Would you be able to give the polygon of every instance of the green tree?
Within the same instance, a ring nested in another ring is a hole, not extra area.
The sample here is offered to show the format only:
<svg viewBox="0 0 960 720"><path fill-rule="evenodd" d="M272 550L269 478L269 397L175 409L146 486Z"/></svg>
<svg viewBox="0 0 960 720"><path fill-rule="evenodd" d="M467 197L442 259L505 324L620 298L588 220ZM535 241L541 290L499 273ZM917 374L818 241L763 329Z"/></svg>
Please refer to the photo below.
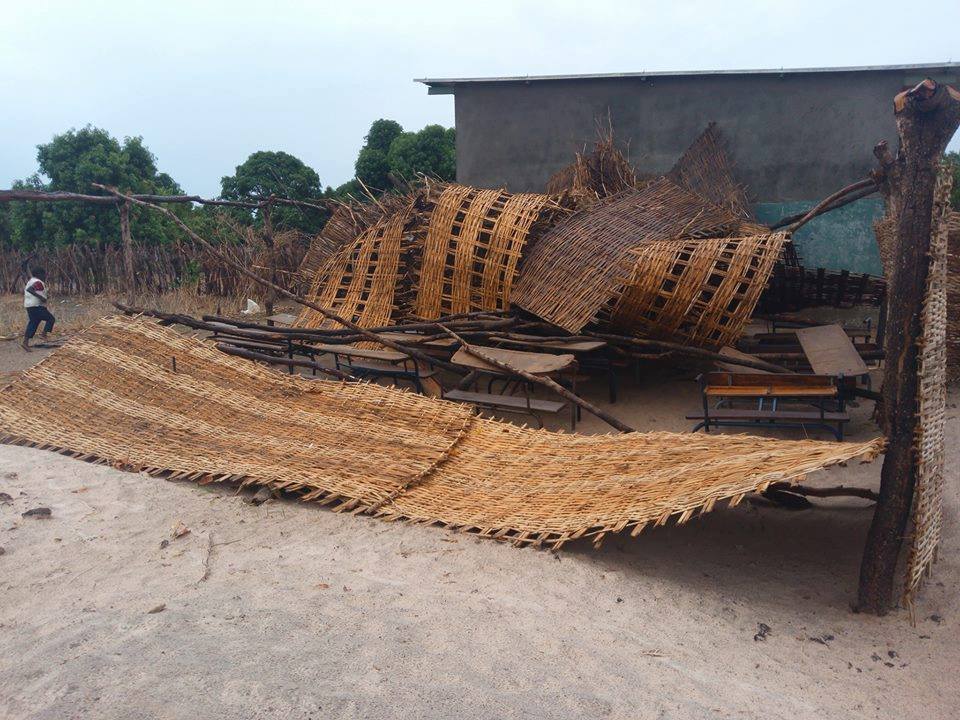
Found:
<svg viewBox="0 0 960 720"><path fill-rule="evenodd" d="M91 185L97 183L112 185L129 192L155 194L178 194L182 191L169 175L157 171L155 158L139 137L127 138L121 143L102 129L88 126L80 130L72 129L39 146L37 156L39 172L25 180L15 182L13 187L92 194L106 194ZM115 207L78 202L55 203L13 203L7 214L11 242L20 247L31 248L43 245L60 245L78 242L93 243L119 242L119 217ZM179 233L171 222L154 213L135 207L131 212L131 232L137 241L149 243L166 243ZM179 213L189 213L189 208L180 208Z"/></svg>
<svg viewBox="0 0 960 720"><path fill-rule="evenodd" d="M388 155L392 142L404 132L401 125L395 121L384 119L379 119L372 124L365 138L365 142L359 153L355 166L355 177L363 182L369 189L388 190L392 185L390 177L390 166L388 162Z"/></svg>
<svg viewBox="0 0 960 720"><path fill-rule="evenodd" d="M401 134L392 141L387 158L391 174L398 179L412 179L419 173L435 177L447 181L455 180L456 173L455 132L452 128L446 129L439 125L429 125L416 133L409 132Z"/></svg>
<svg viewBox="0 0 960 720"><path fill-rule="evenodd" d="M270 195L305 201L317 201L325 196L317 173L295 156L281 151L258 151L249 156L245 162L237 167L234 175L223 177L221 181L222 188L221 197L225 199L255 202ZM292 207L274 206L271 217L274 227L281 229L297 228L309 232L318 232L326 220L326 214L310 209ZM248 214L240 212L248 221L251 217L258 223L262 221L257 212Z"/></svg>
<svg viewBox="0 0 960 720"><path fill-rule="evenodd" d="M456 174L455 131L438 125L428 125L418 132L404 132L400 124L392 120L380 119L371 125L355 164L355 178L334 190L331 197L344 197L348 195L359 197L364 195L360 181L372 190L387 191L402 187L404 182L413 179L420 173L448 181L454 180Z"/></svg>
<svg viewBox="0 0 960 720"><path fill-rule="evenodd" d="M951 205L954 211L960 212L960 152L955 151L946 153L945 158L952 167L953 175L953 184L951 194Z"/></svg>

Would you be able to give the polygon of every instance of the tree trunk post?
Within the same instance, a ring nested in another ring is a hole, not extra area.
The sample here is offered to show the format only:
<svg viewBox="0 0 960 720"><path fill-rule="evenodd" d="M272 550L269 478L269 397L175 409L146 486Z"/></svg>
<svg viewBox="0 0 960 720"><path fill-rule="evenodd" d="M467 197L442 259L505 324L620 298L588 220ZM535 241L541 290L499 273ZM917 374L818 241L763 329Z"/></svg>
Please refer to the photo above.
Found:
<svg viewBox="0 0 960 720"><path fill-rule="evenodd" d="M128 303L133 304L135 300L136 289L135 284L135 274L134 259L129 215L130 205L128 201L124 201L119 204L120 224L121 235L124 259L125 281Z"/></svg>
<svg viewBox="0 0 960 720"><path fill-rule="evenodd" d="M888 442L881 474L880 495L870 527L860 571L857 611L885 615L895 603L896 569L911 513L917 469L913 440L918 426L918 344L923 330L921 317L927 282L934 191L940 158L960 122L960 92L928 79L893 99L900 146L895 159L882 141L874 151L881 165L874 173L889 214L896 219L896 233L888 285L888 311L885 346L886 358L883 385L883 413Z"/></svg>
<svg viewBox="0 0 960 720"><path fill-rule="evenodd" d="M265 246L265 258L268 277L271 283L278 284L276 255L271 213L272 205L272 195L263 206L262 210L263 224L263 238ZM277 292L267 287L264 303L267 317L272 315L277 297Z"/></svg>

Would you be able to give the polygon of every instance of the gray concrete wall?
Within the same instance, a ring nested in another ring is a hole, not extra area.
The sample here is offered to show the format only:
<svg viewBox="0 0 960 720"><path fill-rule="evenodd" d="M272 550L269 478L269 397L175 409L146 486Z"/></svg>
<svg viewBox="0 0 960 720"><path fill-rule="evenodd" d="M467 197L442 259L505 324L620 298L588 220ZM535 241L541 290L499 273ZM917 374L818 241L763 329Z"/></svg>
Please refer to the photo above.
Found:
<svg viewBox="0 0 960 720"><path fill-rule="evenodd" d="M543 191L548 178L596 140L598 124L609 121L633 164L640 172L665 173L710 121L717 121L733 160L738 181L745 185L761 219L769 222L810 206L841 186L865 177L874 164L872 149L881 138L897 148L891 99L905 87L924 79L914 71L884 70L877 71L616 78L457 84L455 91L458 181L483 187L506 187L513 191ZM880 274L880 265L871 223L883 207L874 200L860 202L843 213L831 213L810 226L796 238L806 264ZM956 69L931 75L939 81L957 83Z"/></svg>
<svg viewBox="0 0 960 720"><path fill-rule="evenodd" d="M639 170L654 173L666 171L709 121L716 121L727 141L740 179L758 202L786 202L820 198L844 184L863 177L872 166L872 148L880 138L896 144L891 98L907 84L922 78L899 71L858 72L727 75L539 81L457 85L455 93L458 181L487 187L504 186L515 191L541 191L550 175L571 161L575 152L591 145L597 136L596 124L611 119L617 139L629 147L629 157Z"/></svg>

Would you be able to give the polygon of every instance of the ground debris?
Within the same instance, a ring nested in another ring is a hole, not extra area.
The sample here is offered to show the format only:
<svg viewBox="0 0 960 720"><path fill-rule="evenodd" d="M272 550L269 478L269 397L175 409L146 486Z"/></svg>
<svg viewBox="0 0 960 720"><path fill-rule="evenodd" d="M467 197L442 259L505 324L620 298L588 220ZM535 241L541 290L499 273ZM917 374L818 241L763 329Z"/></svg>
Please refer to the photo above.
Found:
<svg viewBox="0 0 960 720"><path fill-rule="evenodd" d="M36 507L22 513L22 517L35 517L39 519L49 519L52 515L52 510L48 507Z"/></svg>
<svg viewBox="0 0 960 720"><path fill-rule="evenodd" d="M178 520L174 525L171 533L173 538L176 539L188 534L192 531L184 524Z"/></svg>
<svg viewBox="0 0 960 720"><path fill-rule="evenodd" d="M148 610L147 614L157 614L164 611L166 608L165 603L162 603Z"/></svg>
<svg viewBox="0 0 960 720"><path fill-rule="evenodd" d="M760 622L762 623L758 623L758 631L753 637L755 642L765 641L772 632L771 628L767 624Z"/></svg>
<svg viewBox="0 0 960 720"><path fill-rule="evenodd" d="M270 488L262 486L251 496L244 498L244 502L256 506L261 505L269 500L273 499L274 495Z"/></svg>

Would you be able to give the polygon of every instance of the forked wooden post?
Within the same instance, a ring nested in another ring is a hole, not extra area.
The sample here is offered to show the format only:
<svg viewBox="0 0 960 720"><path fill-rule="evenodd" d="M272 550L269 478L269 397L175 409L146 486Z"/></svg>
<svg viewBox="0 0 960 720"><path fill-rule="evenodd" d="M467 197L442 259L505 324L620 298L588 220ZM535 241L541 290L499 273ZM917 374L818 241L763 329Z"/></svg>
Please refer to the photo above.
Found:
<svg viewBox="0 0 960 720"><path fill-rule="evenodd" d="M888 441L881 477L880 495L868 535L860 575L857 610L884 615L896 601L894 590L897 564L911 511L918 465L913 446L918 424L918 342L922 333L921 317L928 273L934 190L940 157L960 123L960 92L929 79L894 97L894 110L901 145L894 159L883 142L874 149L881 166L874 174L889 213L897 222L890 266L885 372L883 385L884 417Z"/></svg>

